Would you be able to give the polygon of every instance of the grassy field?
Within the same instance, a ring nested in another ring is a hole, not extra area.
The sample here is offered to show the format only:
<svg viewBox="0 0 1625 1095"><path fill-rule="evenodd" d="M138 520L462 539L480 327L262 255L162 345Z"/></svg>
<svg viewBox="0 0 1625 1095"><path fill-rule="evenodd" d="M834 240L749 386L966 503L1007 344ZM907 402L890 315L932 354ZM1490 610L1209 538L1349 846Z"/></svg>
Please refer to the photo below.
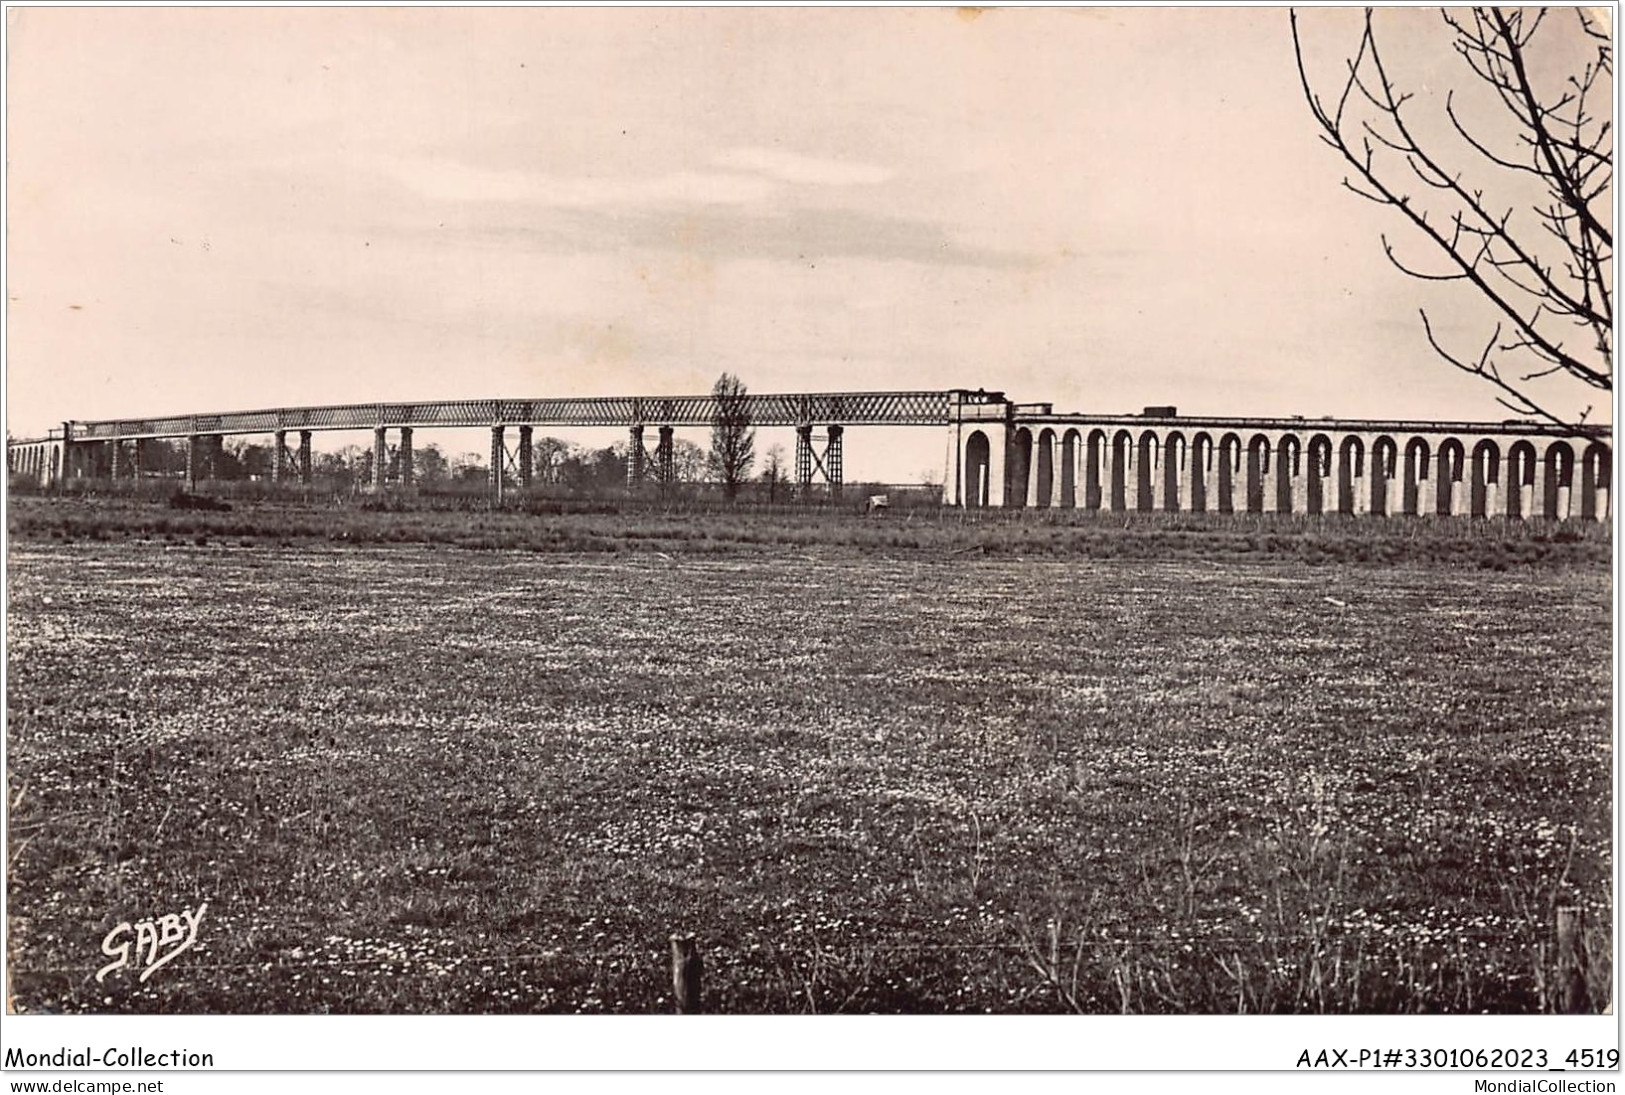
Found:
<svg viewBox="0 0 1625 1095"><path fill-rule="evenodd" d="M526 498L501 509L471 497L367 497L311 503L260 498L233 499L223 511L173 507L162 500L110 496L12 497L7 521L12 537L58 541L152 540L172 545L429 544L475 549L607 554L652 552L720 556L811 549L926 557L1072 558L1212 561L1268 558L1318 564L1341 562L1383 565L1408 562L1498 570L1559 564L1607 566L1612 561L1609 527L1596 522L1570 522L1305 516L1016 511L909 508L868 519L854 506L752 506L631 499L587 501Z"/></svg>
<svg viewBox="0 0 1625 1095"><path fill-rule="evenodd" d="M388 514L346 517L372 534L336 545L317 518L131 510L92 519L39 503L13 508L8 621L10 989L19 1010L214 1012L669 1011L668 935L694 932L705 956L707 1007L725 1011L1528 1011L1555 1006L1552 918L1558 904L1586 909L1593 1008L1604 1006L1611 976L1610 597L1606 536L1428 529L1409 542L1530 544L1527 557L1405 548L1404 531L1344 533L1368 553L1306 551L1332 527L1120 530L1115 558L1103 524L992 523L941 533L942 523L678 522L655 515L550 521L499 513L461 528L491 550L457 550L423 517L417 544L389 545ZM110 927L208 901L197 945L141 983L129 969L95 982ZM1212 558L1187 545L1155 559L1155 537L1207 536Z"/></svg>

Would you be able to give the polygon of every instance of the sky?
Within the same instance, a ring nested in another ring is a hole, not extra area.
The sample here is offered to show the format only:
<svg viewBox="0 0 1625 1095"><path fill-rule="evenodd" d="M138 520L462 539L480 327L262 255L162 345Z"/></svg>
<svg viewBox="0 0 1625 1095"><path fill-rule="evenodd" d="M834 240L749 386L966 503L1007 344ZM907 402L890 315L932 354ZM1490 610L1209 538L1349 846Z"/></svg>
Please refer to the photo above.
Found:
<svg viewBox="0 0 1625 1095"><path fill-rule="evenodd" d="M8 9L6 425L18 437L84 419L363 401L704 392L726 370L757 392L984 387L1074 413L1119 413L1172 403L1184 414L1504 419L1491 391L1433 356L1416 313L1425 304L1446 338L1481 345L1486 314L1457 287L1408 280L1383 257L1380 233L1406 238L1394 216L1342 190L1343 164L1315 138L1283 9ZM1381 10L1377 27L1396 72L1435 115L1464 72L1433 9ZM848 478L907 479L942 459L942 438L918 431L848 431ZM1358 12L1318 8L1302 15L1312 72L1328 84L1358 37ZM471 431L442 439L452 451L486 444Z"/></svg>

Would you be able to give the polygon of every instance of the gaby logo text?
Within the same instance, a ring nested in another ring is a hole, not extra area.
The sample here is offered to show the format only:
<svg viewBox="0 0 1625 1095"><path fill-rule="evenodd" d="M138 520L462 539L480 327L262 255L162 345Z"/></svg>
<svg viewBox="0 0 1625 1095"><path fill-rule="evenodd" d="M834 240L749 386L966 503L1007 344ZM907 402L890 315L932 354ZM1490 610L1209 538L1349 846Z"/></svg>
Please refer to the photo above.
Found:
<svg viewBox="0 0 1625 1095"><path fill-rule="evenodd" d="M166 914L157 918L117 924L102 940L101 951L114 960L98 970L96 980L100 983L110 974L126 967L141 966L139 981L144 983L158 969L170 962L194 945L208 905L205 901L196 910L184 909L178 914Z"/></svg>

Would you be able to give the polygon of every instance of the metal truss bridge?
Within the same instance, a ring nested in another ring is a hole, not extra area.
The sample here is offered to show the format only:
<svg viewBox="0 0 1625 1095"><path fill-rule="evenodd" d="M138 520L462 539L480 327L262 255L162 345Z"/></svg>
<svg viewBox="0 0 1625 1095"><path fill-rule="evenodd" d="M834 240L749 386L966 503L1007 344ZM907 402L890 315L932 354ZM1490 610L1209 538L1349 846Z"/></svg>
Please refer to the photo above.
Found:
<svg viewBox="0 0 1625 1095"><path fill-rule="evenodd" d="M947 427L958 406L1005 405L1002 393L956 390L672 396L630 396L366 403L105 420L69 420L49 437L10 444L7 467L48 486L70 479L140 477L147 442L178 437L187 439L187 484L212 477L224 436L250 434L275 436L271 479L311 482L311 435L316 431L371 429L374 433L373 487L382 490L392 481L410 488L414 480L412 438L414 429L487 427L491 430L491 487L500 500L510 480L522 488L532 485L534 426L619 427L629 431L628 486L635 488L647 478L666 484L674 481L672 430L677 427L711 426L726 417L747 419L751 426L796 428L795 475L804 492L820 477L838 492L842 479L842 438L846 426L865 425ZM655 427L657 440L652 451L644 442L644 427ZM398 435L395 460L389 461L388 432ZM505 431L517 426L517 447L510 447ZM289 448L288 434L297 436L297 447Z"/></svg>
<svg viewBox="0 0 1625 1095"><path fill-rule="evenodd" d="M703 395L466 400L413 403L367 403L126 419L69 422L72 441L111 441L212 435L259 434L290 430L330 430L393 427L492 427L502 425L592 426L708 426L717 420L721 407L717 396ZM955 391L898 391L880 392L792 394L745 394L736 402L757 426L800 426L812 424L946 426Z"/></svg>

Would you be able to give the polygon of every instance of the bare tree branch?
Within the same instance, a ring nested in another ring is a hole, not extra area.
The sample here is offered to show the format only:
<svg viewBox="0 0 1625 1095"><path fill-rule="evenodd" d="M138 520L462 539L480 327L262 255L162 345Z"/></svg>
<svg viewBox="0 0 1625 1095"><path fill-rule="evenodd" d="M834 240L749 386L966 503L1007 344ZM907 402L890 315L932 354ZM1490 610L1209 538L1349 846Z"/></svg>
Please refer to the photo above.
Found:
<svg viewBox="0 0 1625 1095"><path fill-rule="evenodd" d="M1487 88L1491 116L1468 118L1468 98L1444 88L1442 112L1450 128L1489 172L1481 186L1447 163L1448 149L1412 128L1411 110L1425 105L1413 92L1397 88L1379 48L1371 9L1366 10L1358 44L1343 66L1335 113L1327 113L1310 77L1297 11L1289 13L1299 80L1322 141L1337 151L1352 170L1342 185L1365 199L1394 209L1450 268L1436 273L1402 257L1386 233L1380 237L1384 254L1399 271L1417 280L1464 282L1503 317L1476 358L1465 358L1441 344L1425 311L1420 312L1427 341L1444 361L1495 386L1500 401L1518 414L1570 425L1529 385L1562 377L1594 389L1612 391L1612 122L1592 111L1593 92L1612 89L1612 41L1608 29L1583 9L1519 9L1444 10L1443 21L1470 82ZM1581 36L1583 61L1553 88L1543 91L1532 73L1552 71L1534 56L1553 35L1565 35L1570 52ZM1413 177L1426 188L1415 198L1397 189L1404 177ZM1545 190L1549 200L1524 204L1531 182ZM1485 196L1491 192L1518 195L1504 205ZM1571 338L1575 326L1589 333L1584 341ZM1590 408L1566 418L1583 424ZM1558 255L1555 262L1541 256L1543 248ZM1483 136L1504 133L1493 145Z"/></svg>

